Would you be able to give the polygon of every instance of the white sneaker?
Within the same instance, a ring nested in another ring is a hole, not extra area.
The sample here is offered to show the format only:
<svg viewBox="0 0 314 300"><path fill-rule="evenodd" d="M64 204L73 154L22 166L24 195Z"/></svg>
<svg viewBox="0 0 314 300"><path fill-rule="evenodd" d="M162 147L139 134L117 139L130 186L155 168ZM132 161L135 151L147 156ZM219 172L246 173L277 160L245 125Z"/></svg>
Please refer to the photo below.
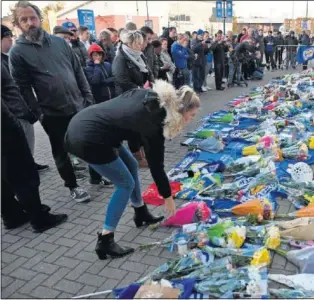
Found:
<svg viewBox="0 0 314 300"><path fill-rule="evenodd" d="M208 87L206 87L207 91L209 91L214 90L212 88Z"/></svg>
<svg viewBox="0 0 314 300"><path fill-rule="evenodd" d="M203 92L207 92L208 91L206 87L202 87L201 90Z"/></svg>

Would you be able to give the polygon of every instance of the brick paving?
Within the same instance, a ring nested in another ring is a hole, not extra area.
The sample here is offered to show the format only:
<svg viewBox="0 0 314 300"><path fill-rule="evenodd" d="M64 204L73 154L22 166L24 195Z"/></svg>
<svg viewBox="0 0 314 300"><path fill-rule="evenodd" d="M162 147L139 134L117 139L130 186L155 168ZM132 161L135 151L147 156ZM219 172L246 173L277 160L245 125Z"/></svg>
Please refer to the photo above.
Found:
<svg viewBox="0 0 314 300"><path fill-rule="evenodd" d="M41 175L41 184L40 188L43 203L51 206L53 212L67 213L69 217L67 222L57 227L40 234L33 233L29 224L14 230L5 230L2 225L1 258L1 292L3 298L69 298L74 296L106 290L124 286L142 277L175 255L165 249L157 248L145 253L137 251L131 255L120 259L99 261L94 251L96 240L96 232L102 228L104 216L113 188L93 187L88 184L88 177L79 184L88 190L92 197L91 202L81 204L77 203L70 198L68 190L64 186L54 164L48 139L41 126L37 122L35 126L36 132L36 162L50 164L50 169ZM146 228L137 229L132 221L133 211L129 206L123 215L116 232L116 238L121 245L137 247L141 244L160 240L170 235L172 228L160 228L156 232L152 232ZM236 87L223 92L211 91L201 97L202 103L202 108L197 121L193 122L186 130L190 130L198 127L198 120L209 112L223 108L225 103L248 89ZM166 143L165 167L167 171L186 154L187 148L179 145L185 139L182 135ZM276 254L273 260L270 271L272 273L295 274L295 267ZM153 182L149 170L140 170L140 177L143 189ZM264 81L253 83L249 83L249 87L257 86L268 82L270 78L283 74L279 72L271 73L267 72ZM285 213L293 209L289 203L281 201L279 207L280 213ZM156 213L162 213L162 207L149 207ZM176 200L178 208L183 201ZM214 88L213 78L210 83Z"/></svg>

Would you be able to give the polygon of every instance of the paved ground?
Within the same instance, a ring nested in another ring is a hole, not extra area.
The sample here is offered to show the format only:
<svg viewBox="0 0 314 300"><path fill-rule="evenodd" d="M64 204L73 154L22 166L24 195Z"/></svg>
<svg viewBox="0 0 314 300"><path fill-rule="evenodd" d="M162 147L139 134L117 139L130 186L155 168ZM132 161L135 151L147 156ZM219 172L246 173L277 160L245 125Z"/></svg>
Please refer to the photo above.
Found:
<svg viewBox="0 0 314 300"><path fill-rule="evenodd" d="M69 197L69 191L64 188L53 161L48 139L40 125L36 123L36 160L40 163L47 163L51 166L50 170L41 175L41 195L44 203L52 207L52 211L69 214L69 218L67 222L42 234L33 233L29 225L13 230L7 231L2 228L2 271L1 284L2 298L68 298L78 295L111 289L124 286L138 279L166 261L174 255L167 251L159 248L148 253L136 251L133 255L121 259L100 261L94 251L96 240L96 232L102 228L103 220L109 197L112 192L111 188L90 187L86 180L81 182L81 186L87 188L93 200L86 204L78 204ZM168 237L173 229L161 228L153 233L147 229L138 229L134 227L132 209L129 207L124 214L117 229L116 236L121 245L127 245L136 247L141 244L151 242ZM202 107L198 120L209 112L223 108L224 104L248 89L236 87L223 92L211 91L202 96ZM168 171L188 150L180 145L180 141L185 139L181 136L167 143L165 164ZM295 274L295 268L282 257L275 255L270 272L291 274ZM140 170L140 177L143 189L147 187L152 181L149 171ZM282 73L268 73L262 82L250 83L249 87L256 86L267 83L269 79ZM287 213L291 208L289 203L280 203L280 213ZM197 120L186 129L188 130L197 127ZM162 207L156 207L154 213L162 212ZM177 201L178 207L182 201Z"/></svg>

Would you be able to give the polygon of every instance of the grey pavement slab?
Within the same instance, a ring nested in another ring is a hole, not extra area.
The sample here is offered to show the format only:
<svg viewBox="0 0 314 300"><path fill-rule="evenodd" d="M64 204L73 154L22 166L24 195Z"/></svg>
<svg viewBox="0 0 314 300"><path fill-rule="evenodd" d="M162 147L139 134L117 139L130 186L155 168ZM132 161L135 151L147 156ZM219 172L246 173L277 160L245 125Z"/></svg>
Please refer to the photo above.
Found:
<svg viewBox="0 0 314 300"><path fill-rule="evenodd" d="M101 229L112 188L93 187L88 184L88 177L79 183L91 194L92 199L89 203L81 204L76 203L70 198L68 189L65 188L53 162L49 141L40 124L36 123L35 127L36 141L36 152L35 156L37 163L50 164L50 169L40 175L41 179L40 189L43 203L52 206L52 211L69 213L69 218L67 222L42 234L36 234L31 231L30 225L26 225L18 229L6 231L2 226L2 268L1 272L2 276L2 298L57 298L61 299L92 292L101 291L123 286L136 280L174 256L165 249L156 249L146 252L136 252L130 256L114 260L99 261L94 251L97 236L96 232ZM138 229L134 227L132 208L127 208L117 229L117 238L122 245L131 246L137 246L143 243L157 241L170 235L173 229L161 228L154 232L144 228ZM199 119L208 113L224 108L226 103L248 89L235 87L224 92L213 90L201 96L202 108L196 120L185 129L186 131L197 128ZM188 150L179 143L185 139L182 135L166 143L165 167L168 171ZM294 268L282 258L275 255L271 272L276 273L280 272L290 274L295 272ZM152 181L149 170L140 170L140 177L143 191ZM249 87L259 86L268 82L268 80L283 73L278 71L273 73L267 72L264 81L249 83ZM285 212L292 209L289 203L281 202L280 211ZM162 208L149 207L162 214ZM214 88L214 81L212 77L208 83ZM177 201L178 205L184 202Z"/></svg>

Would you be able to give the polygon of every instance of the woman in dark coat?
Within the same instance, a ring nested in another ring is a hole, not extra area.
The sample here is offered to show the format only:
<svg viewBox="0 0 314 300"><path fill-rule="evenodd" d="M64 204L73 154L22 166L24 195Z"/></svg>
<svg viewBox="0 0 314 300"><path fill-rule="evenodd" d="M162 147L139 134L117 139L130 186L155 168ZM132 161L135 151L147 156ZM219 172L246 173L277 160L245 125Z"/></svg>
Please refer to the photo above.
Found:
<svg viewBox="0 0 314 300"><path fill-rule="evenodd" d="M171 194L169 182L164 167L165 138L172 138L181 132L184 125L192 120L196 114L200 105L200 100L191 88L184 86L177 92L172 85L164 81L159 80L154 83L153 89L133 89L109 101L91 106L83 110L74 116L69 125L65 140L66 150L84 160L101 175L106 177L115 185L116 189L112 196L108 206L102 234L99 234L95 251L100 259L105 259L107 254L114 257L120 257L135 251L131 248L123 248L114 242L114 232L130 198L135 211L134 221L137 227L147 224L152 224L160 221L164 218L151 215L143 201L141 194L140 184L138 176L138 165L135 159L122 143L131 134L135 133L139 134L143 142L146 155L151 173L159 192L165 199L165 209L171 215L175 213L175 204Z"/></svg>
<svg viewBox="0 0 314 300"><path fill-rule="evenodd" d="M148 86L154 81L152 73L148 66L146 59L142 52L142 50L146 47L143 35L140 31L122 31L120 35L121 44L118 49L117 54L113 62L112 68L115 82L116 94L119 95L133 88L141 88L145 85ZM142 143L138 136L136 135L128 137L128 144L131 151L138 162L140 167L147 168L148 165L142 149Z"/></svg>

